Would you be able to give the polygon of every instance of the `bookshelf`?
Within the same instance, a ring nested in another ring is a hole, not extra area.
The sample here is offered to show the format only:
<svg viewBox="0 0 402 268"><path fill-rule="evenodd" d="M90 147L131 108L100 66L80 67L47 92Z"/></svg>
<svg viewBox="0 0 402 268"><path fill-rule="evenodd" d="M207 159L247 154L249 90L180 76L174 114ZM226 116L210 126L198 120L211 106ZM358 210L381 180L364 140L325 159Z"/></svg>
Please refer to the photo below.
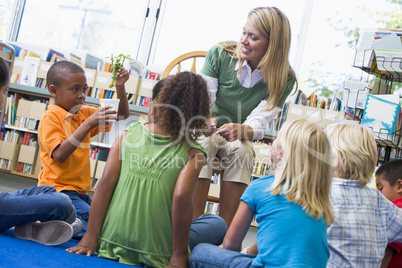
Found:
<svg viewBox="0 0 402 268"><path fill-rule="evenodd" d="M8 131L18 133L22 138L20 142L12 143L1 141L0 152L0 158L5 157L15 163L10 170L0 168L0 172L9 174L23 178L36 180L41 169L39 157L39 151L38 147L28 148L29 146L21 144L25 133L29 133L33 137L37 138L37 128L32 128L10 125L6 118L5 130ZM17 98L24 97L18 100L23 103L20 107L25 109L21 111L28 113L27 117L39 121L47 106L53 104L53 100L47 89L11 83L9 87L8 95L15 95ZM106 151L110 148L115 136L119 133L120 129L115 129L114 132L107 136L106 138L102 135L95 136L91 143L91 148L99 148ZM145 118L149 108L135 105L129 103L130 115L130 120L120 124L120 128L124 128L126 124L143 119ZM98 163L97 159L92 159L91 166L94 182L102 172L102 163ZM29 174L17 171L18 163L20 162L33 165L33 173ZM91 106L99 106L99 99L87 96L85 103ZM39 104L46 106L40 108L41 112L38 112L38 104L30 108L29 104L33 104L35 100L42 100ZM104 140L108 141L105 144ZM104 162L104 159L99 161Z"/></svg>
<svg viewBox="0 0 402 268"><path fill-rule="evenodd" d="M379 162L384 162L388 161L392 158L397 159L402 159L402 123L401 121L402 111L400 107L401 100L397 98L391 103L389 100L391 96L391 91L393 83L402 83L402 51L393 51L384 49L392 42L395 43L401 42L402 38L402 31L390 29L377 29L374 31L364 30L360 38L366 42L359 42L356 48L352 66L362 70L361 74L373 75L380 81L375 81L371 88L368 88L368 83L364 81L363 75L360 82L361 86L356 92L357 96L356 99L364 99L365 107L360 107L356 104L350 108L357 114L361 124L371 128L378 147ZM367 123L367 118L376 122L381 122L388 121L386 125L391 125L389 118L384 118L384 113L389 111L394 112L393 119L393 123L392 127L384 127L384 123L380 128ZM370 109L375 106L375 102L378 102L377 106L381 107L381 111ZM394 108L386 109L386 108L394 105ZM348 88L349 93L353 91ZM402 42L399 46L402 47Z"/></svg>

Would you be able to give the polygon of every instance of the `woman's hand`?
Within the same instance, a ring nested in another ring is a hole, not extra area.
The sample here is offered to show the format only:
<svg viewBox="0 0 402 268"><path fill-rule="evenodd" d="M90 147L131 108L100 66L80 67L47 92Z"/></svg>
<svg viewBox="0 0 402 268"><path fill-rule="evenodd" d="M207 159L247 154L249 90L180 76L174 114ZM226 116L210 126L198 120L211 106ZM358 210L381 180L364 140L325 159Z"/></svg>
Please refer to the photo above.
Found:
<svg viewBox="0 0 402 268"><path fill-rule="evenodd" d="M231 142L235 141L239 139L252 140L254 135L254 130L250 127L251 126L234 123L229 123L222 125L218 130L217 128L216 134L218 134L222 136L227 141Z"/></svg>
<svg viewBox="0 0 402 268"><path fill-rule="evenodd" d="M227 141L231 142L239 139L240 134L242 125L235 123L229 123L225 124L218 129L217 129L216 133L222 136Z"/></svg>

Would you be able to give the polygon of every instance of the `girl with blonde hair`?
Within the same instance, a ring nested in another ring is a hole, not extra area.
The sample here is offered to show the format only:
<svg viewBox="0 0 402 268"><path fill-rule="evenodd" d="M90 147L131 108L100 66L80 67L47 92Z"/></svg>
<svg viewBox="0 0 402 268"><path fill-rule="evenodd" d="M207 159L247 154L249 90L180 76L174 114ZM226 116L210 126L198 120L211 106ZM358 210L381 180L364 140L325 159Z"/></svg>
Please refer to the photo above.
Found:
<svg viewBox="0 0 402 268"><path fill-rule="evenodd" d="M329 256L326 231L326 225L334 221L329 196L332 176L330 146L327 136L323 130L314 124L302 119L285 122L271 150L271 160L276 165L275 175L255 180L248 186L241 199L239 208L225 237L223 245L224 249L203 243L195 247L190 258L191 267L325 267ZM242 241L255 214L258 224L257 241L258 251L256 255L240 253Z"/></svg>
<svg viewBox="0 0 402 268"><path fill-rule="evenodd" d="M251 141L262 139L269 121L275 117L282 108L285 101L296 83L296 76L289 64L289 52L291 40L290 24L285 14L276 7L258 7L250 11L239 42L223 42L211 48L208 52L201 74L207 83L212 105L211 132L206 134L200 143L208 152L208 162L201 172L193 199L194 207L193 219L203 214L212 175L212 168L210 160L215 158L219 159L224 170L221 186L219 215L223 217L229 226L239 204L239 199L250 181L253 167L254 151Z"/></svg>

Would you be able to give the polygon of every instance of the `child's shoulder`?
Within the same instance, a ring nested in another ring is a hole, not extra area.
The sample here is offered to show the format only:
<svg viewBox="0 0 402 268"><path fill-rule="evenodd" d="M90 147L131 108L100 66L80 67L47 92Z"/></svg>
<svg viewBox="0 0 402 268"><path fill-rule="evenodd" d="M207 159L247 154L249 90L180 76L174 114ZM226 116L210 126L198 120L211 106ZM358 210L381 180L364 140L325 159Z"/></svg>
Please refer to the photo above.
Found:
<svg viewBox="0 0 402 268"><path fill-rule="evenodd" d="M263 177L256 179L255 179L250 183L249 187L256 188L256 189L261 188L265 189L270 187L273 183L275 179L274 175L270 175L272 176Z"/></svg>
<svg viewBox="0 0 402 268"><path fill-rule="evenodd" d="M140 122L136 122L131 124L124 129L125 131L129 132L139 129L143 129L144 126L146 122L144 121L138 121Z"/></svg>

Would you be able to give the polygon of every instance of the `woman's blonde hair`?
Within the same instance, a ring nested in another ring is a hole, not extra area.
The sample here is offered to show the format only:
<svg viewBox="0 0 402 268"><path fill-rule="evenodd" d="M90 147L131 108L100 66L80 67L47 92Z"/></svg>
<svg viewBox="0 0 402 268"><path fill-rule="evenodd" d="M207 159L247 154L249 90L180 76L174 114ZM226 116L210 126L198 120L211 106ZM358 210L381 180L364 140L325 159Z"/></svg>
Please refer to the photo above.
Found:
<svg viewBox="0 0 402 268"><path fill-rule="evenodd" d="M345 124L332 124L327 127L327 133L330 138L332 149L333 159L333 163L335 171L335 176L346 179L357 180L362 187L369 183L373 175L377 161L377 146L373 135L370 130L359 125L343 123Z"/></svg>
<svg viewBox="0 0 402 268"><path fill-rule="evenodd" d="M304 119L295 119L297 120L286 121L279 132L276 143L282 148L283 155L279 163L276 168L274 182L270 189L273 195L286 194L288 201L301 205L307 214L318 219L324 215L326 224L331 223L334 219L332 208L329 198L332 178L330 143L326 134L323 130L316 125Z"/></svg>
<svg viewBox="0 0 402 268"><path fill-rule="evenodd" d="M291 41L291 30L289 21L285 14L276 7L259 7L252 9L247 16L252 20L254 25L269 42L267 51L257 67L263 70L262 76L264 81L267 85L267 91L266 96L270 95L265 108L271 110L276 107L285 90L288 76L289 74L296 82L296 89L297 87L297 81L295 73L289 63L289 53ZM239 66L242 66L244 60L240 58L242 46L240 42L238 43L229 41L224 43L224 48L231 54L233 58L239 59Z"/></svg>

